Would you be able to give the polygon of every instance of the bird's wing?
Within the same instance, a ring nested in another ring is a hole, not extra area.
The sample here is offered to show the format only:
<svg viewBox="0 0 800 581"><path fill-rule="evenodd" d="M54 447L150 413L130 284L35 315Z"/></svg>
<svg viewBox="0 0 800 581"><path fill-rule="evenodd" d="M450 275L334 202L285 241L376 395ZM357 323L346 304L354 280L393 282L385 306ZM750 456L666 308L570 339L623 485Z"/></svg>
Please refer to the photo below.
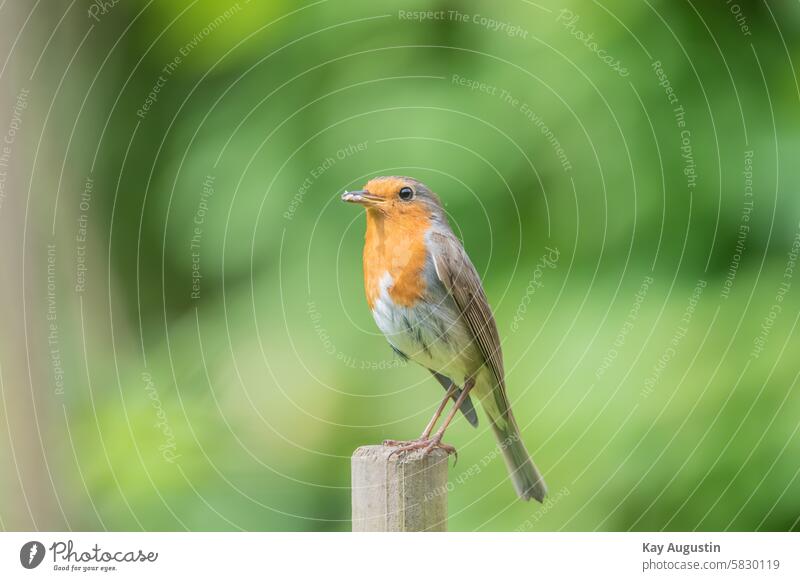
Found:
<svg viewBox="0 0 800 581"><path fill-rule="evenodd" d="M501 409L504 413L506 406L504 372L500 340L495 321L481 284L480 278L458 239L451 233L433 232L430 239L435 245L437 251L432 253L437 276L454 299L463 318L466 322L487 366L492 373L500 390L499 395L504 404Z"/></svg>

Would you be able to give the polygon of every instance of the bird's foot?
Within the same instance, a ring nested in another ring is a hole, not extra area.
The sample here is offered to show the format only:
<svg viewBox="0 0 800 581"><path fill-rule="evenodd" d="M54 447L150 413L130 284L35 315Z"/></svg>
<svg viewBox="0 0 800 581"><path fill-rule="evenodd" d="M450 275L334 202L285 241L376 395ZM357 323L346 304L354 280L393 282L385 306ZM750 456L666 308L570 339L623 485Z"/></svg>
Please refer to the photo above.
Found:
<svg viewBox="0 0 800 581"><path fill-rule="evenodd" d="M444 450L449 455L454 454L456 463L458 456L456 448L441 441L442 436L437 434L432 437L422 437L418 439L409 441L389 440L385 440L382 445L396 448L391 452L390 457L395 454L413 451L421 449L423 457L428 455L433 449L438 448Z"/></svg>
<svg viewBox="0 0 800 581"><path fill-rule="evenodd" d="M422 441L428 441L424 438L420 438L415 440L399 440L387 439L383 441L383 446L390 447L400 447L410 445Z"/></svg>

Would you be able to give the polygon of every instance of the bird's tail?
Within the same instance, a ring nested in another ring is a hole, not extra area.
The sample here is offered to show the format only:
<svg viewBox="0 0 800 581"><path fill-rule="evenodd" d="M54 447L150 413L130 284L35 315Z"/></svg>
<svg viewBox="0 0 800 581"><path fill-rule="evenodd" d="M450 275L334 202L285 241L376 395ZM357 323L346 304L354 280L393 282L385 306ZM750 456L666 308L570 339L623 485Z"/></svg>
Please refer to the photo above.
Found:
<svg viewBox="0 0 800 581"><path fill-rule="evenodd" d="M512 481L519 497L524 500L535 499L542 503L548 489L541 474L533 462L521 438L518 427L509 409L507 413L498 418L490 418L492 427L509 470Z"/></svg>

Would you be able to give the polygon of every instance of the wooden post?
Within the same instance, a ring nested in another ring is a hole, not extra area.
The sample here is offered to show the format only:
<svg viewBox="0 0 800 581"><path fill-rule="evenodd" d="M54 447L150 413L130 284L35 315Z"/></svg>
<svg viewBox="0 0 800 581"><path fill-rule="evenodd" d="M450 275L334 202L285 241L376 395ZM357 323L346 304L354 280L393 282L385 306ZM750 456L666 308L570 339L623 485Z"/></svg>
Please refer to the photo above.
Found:
<svg viewBox="0 0 800 581"><path fill-rule="evenodd" d="M424 458L420 450L393 454L394 448L380 445L358 447L351 458L352 488L352 530L356 532L445 531L447 527L447 491L448 454L440 449L434 449Z"/></svg>

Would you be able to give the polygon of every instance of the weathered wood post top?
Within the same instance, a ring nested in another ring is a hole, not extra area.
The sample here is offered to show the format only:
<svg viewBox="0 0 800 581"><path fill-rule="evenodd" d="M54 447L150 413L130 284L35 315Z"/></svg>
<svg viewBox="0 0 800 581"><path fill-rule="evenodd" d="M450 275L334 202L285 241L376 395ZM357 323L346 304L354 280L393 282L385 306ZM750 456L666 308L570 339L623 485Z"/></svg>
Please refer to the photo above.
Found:
<svg viewBox="0 0 800 581"><path fill-rule="evenodd" d="M397 448L380 445L358 447L351 458L352 490L352 530L356 532L379 531L395 532L402 531L445 531L447 527L447 485L448 455L444 450L434 449L425 457L421 451L393 453Z"/></svg>

